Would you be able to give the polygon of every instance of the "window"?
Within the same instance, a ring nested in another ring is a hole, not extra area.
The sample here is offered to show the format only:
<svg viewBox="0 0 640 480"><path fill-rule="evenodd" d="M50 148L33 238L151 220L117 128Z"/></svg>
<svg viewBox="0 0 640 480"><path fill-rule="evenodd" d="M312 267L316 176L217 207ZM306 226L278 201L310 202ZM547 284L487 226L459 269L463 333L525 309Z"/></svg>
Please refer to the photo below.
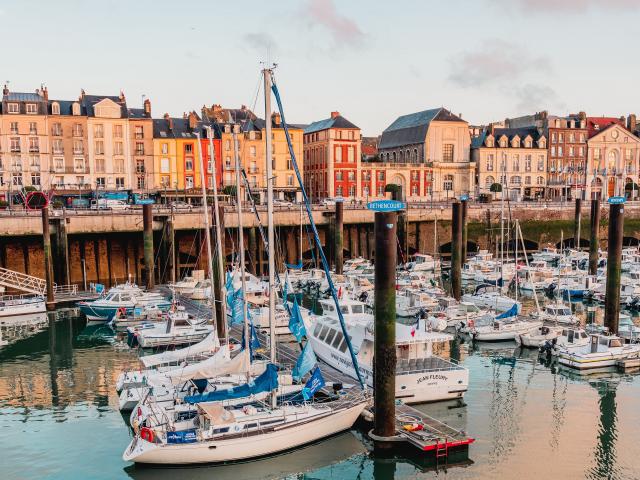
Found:
<svg viewBox="0 0 640 480"><path fill-rule="evenodd" d="M356 189L355 185L351 185L349 188L349 193L348 193L350 197L355 197L356 195Z"/></svg>
<svg viewBox="0 0 640 480"><path fill-rule="evenodd" d="M52 126L52 135L55 136L62 136L62 127L61 123L54 123Z"/></svg>
<svg viewBox="0 0 640 480"><path fill-rule="evenodd" d="M56 172L60 172L64 171L64 160L61 158L55 158L54 161L54 167Z"/></svg>
<svg viewBox="0 0 640 480"><path fill-rule="evenodd" d="M225 168L227 169L231 169L231 159L228 155L226 158L225 156Z"/></svg>
<svg viewBox="0 0 640 480"><path fill-rule="evenodd" d="M97 173L105 173L105 159L103 158L96 158L95 161L95 168Z"/></svg>
<svg viewBox="0 0 640 480"><path fill-rule="evenodd" d="M510 183L516 185L520 185L521 183L521 177L519 176L512 176L510 180Z"/></svg>
<svg viewBox="0 0 640 480"><path fill-rule="evenodd" d="M77 186L81 186L85 184L84 176L76 176L76 184Z"/></svg>
<svg viewBox="0 0 640 480"><path fill-rule="evenodd" d="M544 177L540 176L538 176L537 179L537 185L544 185Z"/></svg>
<svg viewBox="0 0 640 480"><path fill-rule="evenodd" d="M379 187L378 185L377 194L379 196L384 196L384 186L380 185Z"/></svg>
<svg viewBox="0 0 640 480"><path fill-rule="evenodd" d="M125 185L125 178L123 177L116 177L116 188L121 189L123 189Z"/></svg>
<svg viewBox="0 0 640 480"><path fill-rule="evenodd" d="M532 156L530 155L526 155L525 158L525 170L526 172L530 172L532 167Z"/></svg>
<svg viewBox="0 0 640 480"><path fill-rule="evenodd" d="M124 153L123 142L115 142L114 145L114 155L123 155Z"/></svg>
<svg viewBox="0 0 640 480"><path fill-rule="evenodd" d="M169 187L170 185L170 178L168 175L165 175L161 176L161 186L165 188Z"/></svg>
<svg viewBox="0 0 640 480"><path fill-rule="evenodd" d="M161 161L160 169L161 173L169 173L170 171L170 165L169 158L162 158Z"/></svg>
<svg viewBox="0 0 640 480"><path fill-rule="evenodd" d="M230 145L230 141L228 138L225 142L225 150L228 151L231 149Z"/></svg>
<svg viewBox="0 0 640 480"><path fill-rule="evenodd" d="M288 175L287 176L287 186L294 186L294 176L290 174Z"/></svg>
<svg viewBox="0 0 640 480"><path fill-rule="evenodd" d="M140 159L137 159L136 162L136 173L144 173L145 171L144 160Z"/></svg>
<svg viewBox="0 0 640 480"><path fill-rule="evenodd" d="M55 103L52 103L52 114L55 115L59 115L60 113L60 106L57 102L53 102Z"/></svg>
<svg viewBox="0 0 640 480"><path fill-rule="evenodd" d="M32 174L31 177L31 185L36 186L40 186L41 184L41 178L39 174Z"/></svg>
<svg viewBox="0 0 640 480"><path fill-rule="evenodd" d="M103 138L104 136L104 132L103 125L101 124L96 124L94 127L94 136L97 138Z"/></svg>
<svg viewBox="0 0 640 480"><path fill-rule="evenodd" d="M80 107L79 103L74 103L72 106L72 114L75 116L80 115Z"/></svg>
<svg viewBox="0 0 640 480"><path fill-rule="evenodd" d="M135 154L138 155L144 155L144 143L142 142L136 142L135 150Z"/></svg>
<svg viewBox="0 0 640 480"><path fill-rule="evenodd" d="M189 143L187 144L185 144L185 146L184 150L185 154L192 154L193 152L193 144Z"/></svg>
<svg viewBox="0 0 640 480"><path fill-rule="evenodd" d="M144 137L144 131L143 126L135 126L135 139L143 139Z"/></svg>
<svg viewBox="0 0 640 480"><path fill-rule="evenodd" d="M122 138L123 136L123 128L121 124L117 124L113 126L113 134L114 138Z"/></svg>
<svg viewBox="0 0 640 480"><path fill-rule="evenodd" d="M354 162L354 148L351 146L349 146L347 150L348 155L347 157L347 161L350 162ZM353 133L352 131L351 133Z"/></svg>
<svg viewBox="0 0 640 480"><path fill-rule="evenodd" d="M531 184L531 178L530 176L526 176L525 179L525 184L527 185Z"/></svg>
<svg viewBox="0 0 640 480"><path fill-rule="evenodd" d="M29 103L27 103L26 106L26 113L29 114L37 114L37 104Z"/></svg>
<svg viewBox="0 0 640 480"><path fill-rule="evenodd" d="M29 152L39 152L39 141L38 137L33 137L29 138Z"/></svg>
<svg viewBox="0 0 640 480"><path fill-rule="evenodd" d="M213 171L213 165L211 160L209 159L207 162L207 172L210 173ZM209 181L208 183L210 183Z"/></svg>
<svg viewBox="0 0 640 480"><path fill-rule="evenodd" d="M570 157L573 157L574 155L574 147L572 146L569 147L569 152L568 152Z"/></svg>
<svg viewBox="0 0 640 480"><path fill-rule="evenodd" d="M338 186L336 189L336 196L340 197L343 196L343 190L342 186Z"/></svg>
<svg viewBox="0 0 640 480"><path fill-rule="evenodd" d="M353 171L349 171L348 174L348 180L351 181L355 181L355 172Z"/></svg>
<svg viewBox="0 0 640 480"><path fill-rule="evenodd" d="M83 154L84 149L83 148L83 144L82 140L74 140L73 143L73 150L74 154Z"/></svg>
<svg viewBox="0 0 640 480"><path fill-rule="evenodd" d="M579 155L580 157L584 157L584 147L580 146L582 147L579 147Z"/></svg>
<svg viewBox="0 0 640 480"><path fill-rule="evenodd" d="M519 170L519 155L514 155L513 166L513 171L518 172Z"/></svg>
<svg viewBox="0 0 640 480"><path fill-rule="evenodd" d="M342 160L342 149L341 147L337 147L335 151L335 162L341 162Z"/></svg>
<svg viewBox="0 0 640 480"><path fill-rule="evenodd" d="M123 173L125 172L124 159L115 159L114 162L114 173Z"/></svg>
<svg viewBox="0 0 640 480"><path fill-rule="evenodd" d="M494 155L492 154L488 154L486 160L486 170L489 171L493 171L494 167Z"/></svg>
<svg viewBox="0 0 640 480"><path fill-rule="evenodd" d="M378 172L378 180L380 181L384 181L385 179L385 173L383 171L379 171L381 172Z"/></svg>
<svg viewBox="0 0 640 480"><path fill-rule="evenodd" d="M554 157L556 156L556 148L557 147L553 146L551 148L551 156Z"/></svg>
<svg viewBox="0 0 640 480"><path fill-rule="evenodd" d="M368 185L367 185L363 187L363 195L365 196L369 196L370 190Z"/></svg>
<svg viewBox="0 0 640 480"><path fill-rule="evenodd" d="M12 175L12 182L13 186L21 186L23 185L23 181L22 174L20 173L15 173L13 174Z"/></svg>
<svg viewBox="0 0 640 480"><path fill-rule="evenodd" d="M452 144L444 144L443 147L443 161L446 162L453 162L454 160L454 145Z"/></svg>
<svg viewBox="0 0 640 480"><path fill-rule="evenodd" d="M144 189L145 187L145 177L141 175L137 176L137 188L140 189Z"/></svg>
<svg viewBox="0 0 640 480"><path fill-rule="evenodd" d="M186 158L185 161L185 170L188 171L193 171L193 159L191 158Z"/></svg>
<svg viewBox="0 0 640 480"><path fill-rule="evenodd" d="M543 155L539 155L538 158L538 171L544 171L544 157Z"/></svg>
<svg viewBox="0 0 640 480"><path fill-rule="evenodd" d="M168 144L166 143L162 143L161 146L161 153L164 154L168 154Z"/></svg>
<svg viewBox="0 0 640 480"><path fill-rule="evenodd" d="M37 135L38 131L37 130L37 123L35 122L30 122L29 125L29 133L32 135Z"/></svg>
<svg viewBox="0 0 640 480"><path fill-rule="evenodd" d="M559 143L563 143L564 141L564 137L563 133L559 133L558 137Z"/></svg>
<svg viewBox="0 0 640 480"><path fill-rule="evenodd" d="M85 168L85 164L84 159L74 159L74 171L79 172L84 172Z"/></svg>
<svg viewBox="0 0 640 480"><path fill-rule="evenodd" d="M494 177L490 175L491 176L487 176L485 180L485 185L488 190L495 182L495 181Z"/></svg>
<svg viewBox="0 0 640 480"><path fill-rule="evenodd" d="M11 138L10 139L10 151L13 152L21 152L20 139L19 137L13 137Z"/></svg>
<svg viewBox="0 0 640 480"><path fill-rule="evenodd" d="M336 181L342 181L343 179L343 173L342 171L338 171L337 173L336 171Z"/></svg>
<svg viewBox="0 0 640 480"><path fill-rule="evenodd" d="M256 161L251 161L250 163L249 172L252 173L256 173L257 171L257 165Z"/></svg>
<svg viewBox="0 0 640 480"><path fill-rule="evenodd" d="M194 187L194 185L193 176L186 176L185 179L185 188L188 189L193 189Z"/></svg>
<svg viewBox="0 0 640 480"><path fill-rule="evenodd" d="M54 139L52 142L52 147L53 153L57 154L61 154L65 152L64 151L62 139Z"/></svg>
<svg viewBox="0 0 640 480"><path fill-rule="evenodd" d="M83 134L83 129L81 124L77 124L76 122L73 127L73 133L72 133L74 137L81 137Z"/></svg>
<svg viewBox="0 0 640 480"><path fill-rule="evenodd" d="M12 134L19 134L18 126L18 122L11 122L10 125L10 130Z"/></svg>
<svg viewBox="0 0 640 480"><path fill-rule="evenodd" d="M596 159L600 159L601 157L601 152L600 148L594 148L593 151L593 158Z"/></svg>
<svg viewBox="0 0 640 480"><path fill-rule="evenodd" d="M555 132L553 132L551 138L551 142L555 144L557 141L557 136Z"/></svg>
<svg viewBox="0 0 640 480"><path fill-rule="evenodd" d="M19 104L15 103L9 103L8 106L8 113L12 114L16 114L19 113Z"/></svg>
<svg viewBox="0 0 640 480"><path fill-rule="evenodd" d="M449 191L453 190L453 175L445 175L443 182L443 188L445 191Z"/></svg>
<svg viewBox="0 0 640 480"><path fill-rule="evenodd" d="M37 155L32 155L30 158L30 164L31 170L36 170L36 171L40 169L40 157Z"/></svg>
<svg viewBox="0 0 640 480"><path fill-rule="evenodd" d="M628 148L626 148L625 151L625 159L627 160L631 160L633 158L632 153L632 149Z"/></svg>
<svg viewBox="0 0 640 480"><path fill-rule="evenodd" d="M562 146L558 146L558 157L562 157L563 155L563 148Z"/></svg>

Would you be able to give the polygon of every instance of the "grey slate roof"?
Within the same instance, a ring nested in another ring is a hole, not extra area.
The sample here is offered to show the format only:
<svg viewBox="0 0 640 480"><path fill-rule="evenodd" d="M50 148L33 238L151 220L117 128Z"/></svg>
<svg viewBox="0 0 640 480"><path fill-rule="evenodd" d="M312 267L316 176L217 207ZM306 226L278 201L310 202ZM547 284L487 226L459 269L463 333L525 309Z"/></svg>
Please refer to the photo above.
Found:
<svg viewBox="0 0 640 480"><path fill-rule="evenodd" d="M111 96L89 95L85 94L81 101L85 111L84 114L91 117L95 116L94 105L99 102L106 98L110 99L121 107L121 117L126 119L127 110L126 101L121 101L119 96Z"/></svg>
<svg viewBox="0 0 640 480"><path fill-rule="evenodd" d="M313 133L324 130L332 128L360 129L358 127L348 120L342 116L340 114L334 118L330 118L314 122L308 125L304 130L305 134L309 133Z"/></svg>
<svg viewBox="0 0 640 480"><path fill-rule="evenodd" d="M40 102L44 100L43 97L35 93L8 92L10 93L4 97L5 100L10 101L33 102Z"/></svg>
<svg viewBox="0 0 640 480"><path fill-rule="evenodd" d="M70 116L72 115L72 105L77 101L63 100L50 100L48 106L48 113L52 115L52 104L57 102L60 107L60 115L63 116L65 115ZM82 104L80 110L81 115L85 115L83 107L82 108Z"/></svg>
<svg viewBox="0 0 640 480"><path fill-rule="evenodd" d="M529 135L535 143L542 135L539 130L535 127L524 127L522 128L496 128L494 131L494 138L497 140L504 135L506 135L510 142L516 135L520 137L521 143Z"/></svg>
<svg viewBox="0 0 640 480"><path fill-rule="evenodd" d="M485 129L480 135L472 137L471 140L471 148L479 148L483 146L487 135L487 131Z"/></svg>
<svg viewBox="0 0 640 480"><path fill-rule="evenodd" d="M380 149L393 148L401 146L424 143L431 121L443 121L462 122L464 121L444 108L436 108L401 116L396 119L389 127L383 131L378 148Z"/></svg>

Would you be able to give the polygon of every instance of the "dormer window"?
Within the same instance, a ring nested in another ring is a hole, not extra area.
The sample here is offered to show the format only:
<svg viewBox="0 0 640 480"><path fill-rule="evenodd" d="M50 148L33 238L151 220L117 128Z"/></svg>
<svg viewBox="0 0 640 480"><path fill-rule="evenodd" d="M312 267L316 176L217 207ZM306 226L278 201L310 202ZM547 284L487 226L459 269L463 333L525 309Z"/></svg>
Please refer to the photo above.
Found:
<svg viewBox="0 0 640 480"><path fill-rule="evenodd" d="M29 114L37 114L37 105L38 104L28 103L26 105L26 113Z"/></svg>
<svg viewBox="0 0 640 480"><path fill-rule="evenodd" d="M60 113L60 106L57 102L53 102L55 103L52 103L52 114L55 115L59 115Z"/></svg>
<svg viewBox="0 0 640 480"><path fill-rule="evenodd" d="M507 147L507 141L506 137L502 137L500 141L500 147L505 148Z"/></svg>
<svg viewBox="0 0 640 480"><path fill-rule="evenodd" d="M18 114L19 112L19 104L15 103L9 103L8 106L8 113L13 114Z"/></svg>
<svg viewBox="0 0 640 480"><path fill-rule="evenodd" d="M518 148L520 145L520 140L518 136L517 136L513 138L511 142L511 146L514 148Z"/></svg>
<svg viewBox="0 0 640 480"><path fill-rule="evenodd" d="M80 114L80 107L79 103L75 102L74 102L72 106L72 114L75 116L79 116Z"/></svg>

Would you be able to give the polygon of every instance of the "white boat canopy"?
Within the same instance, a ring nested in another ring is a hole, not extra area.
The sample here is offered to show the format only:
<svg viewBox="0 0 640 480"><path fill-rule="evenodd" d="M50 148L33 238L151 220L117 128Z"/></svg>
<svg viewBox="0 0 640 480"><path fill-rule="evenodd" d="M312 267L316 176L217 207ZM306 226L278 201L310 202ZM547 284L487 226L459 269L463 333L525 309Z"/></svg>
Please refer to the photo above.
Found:
<svg viewBox="0 0 640 480"><path fill-rule="evenodd" d="M215 351L220 345L219 341L215 332L211 332L209 335L199 342L193 345L184 348L141 357L141 361L146 369L159 365L176 362L198 354Z"/></svg>

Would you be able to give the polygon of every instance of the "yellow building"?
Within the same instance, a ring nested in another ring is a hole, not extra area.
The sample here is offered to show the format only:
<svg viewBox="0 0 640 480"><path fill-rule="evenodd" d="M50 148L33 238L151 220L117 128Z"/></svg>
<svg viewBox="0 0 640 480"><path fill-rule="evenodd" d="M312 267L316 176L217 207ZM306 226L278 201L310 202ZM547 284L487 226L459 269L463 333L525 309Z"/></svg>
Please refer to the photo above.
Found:
<svg viewBox="0 0 640 480"><path fill-rule="evenodd" d="M153 119L153 140L154 184L159 191L174 191L178 189L177 154L177 143L174 134L173 125L174 119L170 118L166 113L163 119Z"/></svg>

